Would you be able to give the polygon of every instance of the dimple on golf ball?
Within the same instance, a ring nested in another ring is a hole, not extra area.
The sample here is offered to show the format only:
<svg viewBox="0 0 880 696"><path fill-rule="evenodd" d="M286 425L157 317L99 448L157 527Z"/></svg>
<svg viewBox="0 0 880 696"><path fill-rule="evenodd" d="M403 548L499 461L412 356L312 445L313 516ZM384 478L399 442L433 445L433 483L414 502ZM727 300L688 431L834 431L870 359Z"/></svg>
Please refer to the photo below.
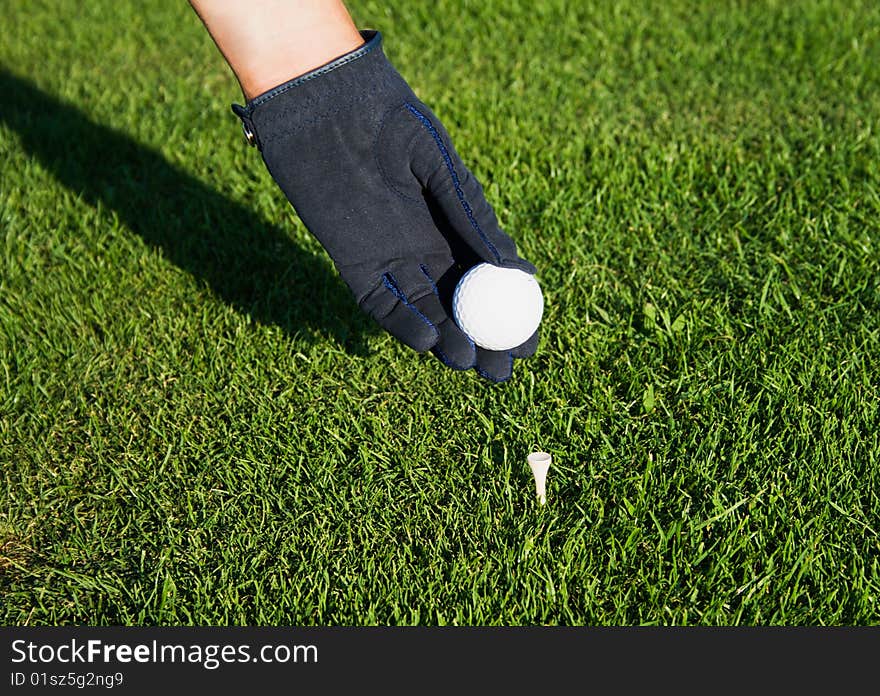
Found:
<svg viewBox="0 0 880 696"><path fill-rule="evenodd" d="M457 284L453 297L453 312L455 321L465 334L477 345L485 349L499 351L509 350L522 344L537 330L543 314L544 302L540 287L533 275L518 269L501 267L486 263L481 263L468 270Z"/></svg>

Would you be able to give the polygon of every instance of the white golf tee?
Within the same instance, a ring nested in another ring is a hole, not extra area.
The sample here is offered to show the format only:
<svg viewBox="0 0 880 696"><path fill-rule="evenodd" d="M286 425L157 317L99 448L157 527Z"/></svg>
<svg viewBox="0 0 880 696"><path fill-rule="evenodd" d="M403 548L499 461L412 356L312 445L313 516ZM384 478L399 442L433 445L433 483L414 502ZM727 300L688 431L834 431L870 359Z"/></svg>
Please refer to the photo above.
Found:
<svg viewBox="0 0 880 696"><path fill-rule="evenodd" d="M535 480L536 492L541 505L546 504L546 480L548 471L552 460L552 456L545 452L532 452L527 459Z"/></svg>

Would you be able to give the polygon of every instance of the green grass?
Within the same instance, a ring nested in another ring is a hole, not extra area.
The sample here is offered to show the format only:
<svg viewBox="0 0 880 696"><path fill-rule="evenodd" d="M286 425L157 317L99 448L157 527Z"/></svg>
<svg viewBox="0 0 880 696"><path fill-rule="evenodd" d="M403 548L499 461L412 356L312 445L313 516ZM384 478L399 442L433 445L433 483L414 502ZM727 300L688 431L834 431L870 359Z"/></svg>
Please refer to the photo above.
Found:
<svg viewBox="0 0 880 696"><path fill-rule="evenodd" d="M324 253L297 219L228 111L238 85L187 3L34 1L0 8L0 87L0 620L7 624L880 624L880 120L880 6L868 0L782 2L516 2L351 0L356 23L383 31L389 58L445 123L521 252L538 266L547 303L540 351L498 387L407 350L362 318ZM539 447L554 454L547 507L538 507L524 456Z"/></svg>

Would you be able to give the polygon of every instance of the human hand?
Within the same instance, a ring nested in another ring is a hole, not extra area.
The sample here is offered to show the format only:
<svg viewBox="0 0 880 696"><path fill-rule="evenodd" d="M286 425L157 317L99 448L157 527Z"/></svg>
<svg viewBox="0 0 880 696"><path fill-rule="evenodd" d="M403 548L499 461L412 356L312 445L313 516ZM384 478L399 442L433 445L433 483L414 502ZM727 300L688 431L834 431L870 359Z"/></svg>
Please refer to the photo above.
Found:
<svg viewBox="0 0 880 696"><path fill-rule="evenodd" d="M268 169L310 232L321 242L362 309L399 340L420 353L429 350L453 370L474 368L490 381L505 381L512 375L514 359L532 356L537 348L538 333L512 351L489 351L474 345L452 319L451 301L456 282L472 266L482 261L535 273L535 267L518 255L514 241L502 231L480 185L455 152L450 137L436 116L423 104L384 56L379 32L362 32L366 42L358 49L233 108L242 121L248 141L259 148Z"/></svg>

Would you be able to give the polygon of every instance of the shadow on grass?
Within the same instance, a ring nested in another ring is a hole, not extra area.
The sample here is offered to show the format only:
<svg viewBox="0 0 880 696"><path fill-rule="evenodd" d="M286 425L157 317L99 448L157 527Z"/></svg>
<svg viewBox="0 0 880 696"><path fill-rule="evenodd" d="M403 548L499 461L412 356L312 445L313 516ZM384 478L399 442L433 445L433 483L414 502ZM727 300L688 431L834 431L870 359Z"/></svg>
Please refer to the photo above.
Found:
<svg viewBox="0 0 880 696"><path fill-rule="evenodd" d="M356 307L353 298L328 261L298 246L280 228L267 224L246 207L227 198L164 159L161 154L104 125L92 121L74 107L63 103L0 67L0 93L4 94L5 106L0 112L0 122L17 132L24 149L62 183L92 205L113 209L127 228L139 234L148 245L160 249L168 260L205 282L220 299L261 323L276 325L292 336L305 328L328 334L351 354L366 354L364 336L375 329Z"/></svg>

